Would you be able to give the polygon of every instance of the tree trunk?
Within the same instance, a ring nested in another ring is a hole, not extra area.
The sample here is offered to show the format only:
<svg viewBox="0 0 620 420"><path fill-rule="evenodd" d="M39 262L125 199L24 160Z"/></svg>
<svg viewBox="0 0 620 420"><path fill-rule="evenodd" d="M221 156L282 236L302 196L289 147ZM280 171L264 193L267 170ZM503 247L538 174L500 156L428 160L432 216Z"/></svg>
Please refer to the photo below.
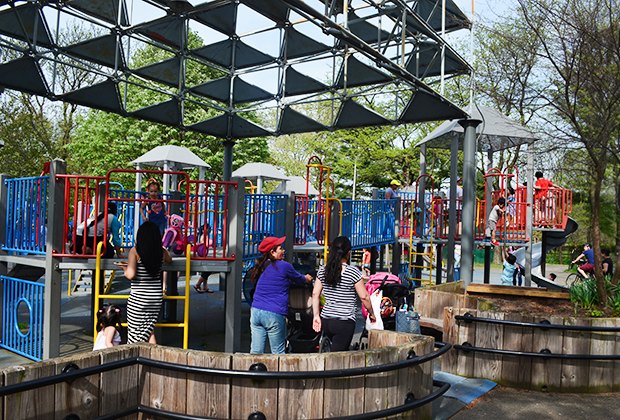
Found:
<svg viewBox="0 0 620 420"><path fill-rule="evenodd" d="M590 205L591 209L592 247L594 251L595 260L594 265L597 288L600 303L604 305L607 303L607 294L604 277L602 271L601 241L600 224L600 196L601 186L604 174L605 168L598 166L592 172L593 179L590 185L590 195L591 201Z"/></svg>
<svg viewBox="0 0 620 420"><path fill-rule="evenodd" d="M614 285L618 285L618 282L620 278L620 266L618 265L620 262L620 168L616 165L614 169L614 173L615 203L615 210L616 208L615 216L616 226L615 239L615 247L616 261L613 267L617 267L614 271L612 282Z"/></svg>

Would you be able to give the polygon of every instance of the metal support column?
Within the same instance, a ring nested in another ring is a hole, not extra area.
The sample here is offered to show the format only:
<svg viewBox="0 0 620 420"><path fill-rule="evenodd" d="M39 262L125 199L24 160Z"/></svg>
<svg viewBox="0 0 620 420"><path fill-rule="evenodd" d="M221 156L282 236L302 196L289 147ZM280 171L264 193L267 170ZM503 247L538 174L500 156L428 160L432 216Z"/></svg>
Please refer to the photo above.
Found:
<svg viewBox="0 0 620 420"><path fill-rule="evenodd" d="M526 248L525 259L525 276L524 287L531 287L532 253L532 244L533 222L533 183L534 173L533 142L528 143L527 160L527 168L526 175L527 185L526 192L527 196L526 201L527 201L526 214L526 235L528 239L528 244Z"/></svg>
<svg viewBox="0 0 620 420"><path fill-rule="evenodd" d="M224 147L223 166L223 180L228 181L231 179L232 175L233 153L233 149L235 142L231 140L226 140L222 142ZM242 181L241 185L244 187L244 183Z"/></svg>
<svg viewBox="0 0 620 420"><path fill-rule="evenodd" d="M286 205L285 232L286 239L284 243L285 255L285 260L290 263L293 263L294 257L294 253L293 249L294 247L295 231L295 206L296 202L295 197L295 192L290 191L289 194Z"/></svg>
<svg viewBox="0 0 620 420"><path fill-rule="evenodd" d="M473 281L473 265L475 225L475 204L476 166L475 162L476 156L476 127L482 122L479 120L469 119L458 121L465 131L463 150L463 199L462 222L461 263L461 275L466 287Z"/></svg>
<svg viewBox="0 0 620 420"><path fill-rule="evenodd" d="M448 240L447 245L447 282L451 282L454 281L455 246L457 233L457 205L456 201L457 195L458 164L458 145L459 139L458 135L453 135L451 146L450 175L449 206Z"/></svg>
<svg viewBox="0 0 620 420"><path fill-rule="evenodd" d="M63 238L63 227L64 219L63 215L64 197L64 180L56 181L56 175L66 173L66 163L62 160L56 159L51 162L49 187L46 244L44 304L43 347L43 360L59 356L60 342L61 290L62 272L58 268L61 259L53 257L53 250L62 250Z"/></svg>
<svg viewBox="0 0 620 420"><path fill-rule="evenodd" d="M391 273L398 276L400 271L401 251L401 245L399 240L400 224L399 216L401 212L401 199L397 198L394 203L394 218L395 222L394 231L394 241L392 249L391 262Z"/></svg>
<svg viewBox="0 0 620 420"><path fill-rule="evenodd" d="M229 252L236 259L230 263L231 270L227 273L225 297L225 352L231 353L240 351L241 325L242 283L243 257L244 208L244 195L245 191L243 179L233 177L232 181L237 183L237 188L231 190L228 199L228 206Z"/></svg>

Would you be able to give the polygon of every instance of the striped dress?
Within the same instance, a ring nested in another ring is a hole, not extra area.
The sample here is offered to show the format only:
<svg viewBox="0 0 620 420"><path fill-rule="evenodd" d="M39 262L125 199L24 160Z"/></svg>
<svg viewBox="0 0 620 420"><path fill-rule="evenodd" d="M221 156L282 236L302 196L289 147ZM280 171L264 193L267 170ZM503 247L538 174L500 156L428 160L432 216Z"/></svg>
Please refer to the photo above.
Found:
<svg viewBox="0 0 620 420"><path fill-rule="evenodd" d="M326 283L325 278L325 268L321 267L317 274L317 278L323 283L323 294L325 298L325 304L321 312L321 318L344 320L351 320L355 321L356 317L358 297L355 288L355 284L362 279L362 274L358 268L347 264L343 264L344 270L341 275L341 281L334 287Z"/></svg>
<svg viewBox="0 0 620 420"><path fill-rule="evenodd" d="M143 342L148 342L150 336L154 330L161 309L163 298L161 273L155 276L151 275L146 269L141 260L138 260L137 264L136 277L131 282L131 290L127 305L128 337L128 344Z"/></svg>

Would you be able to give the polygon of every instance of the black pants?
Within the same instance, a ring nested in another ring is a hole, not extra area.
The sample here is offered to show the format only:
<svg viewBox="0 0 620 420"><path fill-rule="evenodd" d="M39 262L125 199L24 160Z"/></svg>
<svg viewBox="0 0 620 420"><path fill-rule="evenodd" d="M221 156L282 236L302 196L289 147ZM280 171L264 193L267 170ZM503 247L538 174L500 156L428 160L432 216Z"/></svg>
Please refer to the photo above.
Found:
<svg viewBox="0 0 620 420"><path fill-rule="evenodd" d="M331 352L340 351L349 351L351 343L355 330L356 321L350 320L345 320L321 318L324 335L330 339L331 343Z"/></svg>
<svg viewBox="0 0 620 420"><path fill-rule="evenodd" d="M98 236L95 240L93 237L86 237L86 254L94 254L95 252L92 248L93 243L96 244L103 241L103 237ZM78 254L82 254L84 251L84 237L81 235L77 235L75 245L75 252ZM103 253L102 258L113 258L115 253L114 246L110 242L106 243L104 254Z"/></svg>

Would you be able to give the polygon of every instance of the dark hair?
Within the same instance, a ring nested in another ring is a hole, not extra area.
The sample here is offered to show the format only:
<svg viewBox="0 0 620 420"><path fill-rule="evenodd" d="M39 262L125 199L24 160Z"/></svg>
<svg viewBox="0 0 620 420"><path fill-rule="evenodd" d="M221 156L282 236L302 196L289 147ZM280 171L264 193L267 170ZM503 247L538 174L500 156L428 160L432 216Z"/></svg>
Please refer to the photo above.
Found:
<svg viewBox="0 0 620 420"><path fill-rule="evenodd" d="M266 252L257 260L255 265L252 270L251 276L250 278L253 283L256 283L259 278L265 270L269 263L274 264L276 260L271 251L281 245L277 245Z"/></svg>
<svg viewBox="0 0 620 420"><path fill-rule="evenodd" d="M550 279L555 280L557 277L558 276L554 273L550 273L549 275Z"/></svg>
<svg viewBox="0 0 620 420"><path fill-rule="evenodd" d="M113 202L108 202L107 209L108 207L108 214L117 215L117 209L118 211L117 203Z"/></svg>
<svg viewBox="0 0 620 420"><path fill-rule="evenodd" d="M510 254L506 257L506 261L510 264L512 265L516 263L516 256L514 254Z"/></svg>
<svg viewBox="0 0 620 420"><path fill-rule="evenodd" d="M148 273L154 276L158 276L161 271L163 255L162 240L161 234L158 226L152 222L146 221L139 228L137 233L136 248L138 254Z"/></svg>
<svg viewBox="0 0 620 420"><path fill-rule="evenodd" d="M497 202L498 205L505 205L506 201L504 197L500 197Z"/></svg>
<svg viewBox="0 0 620 420"><path fill-rule="evenodd" d="M351 249L351 243L347 236L340 236L335 238L329 248L329 252L325 268L325 282L331 286L334 287L338 285L341 279L342 260L347 257Z"/></svg>
<svg viewBox="0 0 620 420"><path fill-rule="evenodd" d="M120 330L121 324L121 308L116 305L107 305L97 311L97 324L98 332L109 326L112 326Z"/></svg>
<svg viewBox="0 0 620 420"><path fill-rule="evenodd" d="M535 172L535 177L537 178L541 178L543 177L543 173L542 171L539 171Z"/></svg>
<svg viewBox="0 0 620 420"><path fill-rule="evenodd" d="M157 185L158 189L161 190L161 184L156 179L152 178L150 178L147 182L146 188L148 189L151 185Z"/></svg>
<svg viewBox="0 0 620 420"><path fill-rule="evenodd" d="M513 189L510 185L508 188L509 195L510 193L511 195L515 193L514 187Z"/></svg>
<svg viewBox="0 0 620 420"><path fill-rule="evenodd" d="M610 252L609 249L602 249L601 252L604 256L610 256Z"/></svg>

